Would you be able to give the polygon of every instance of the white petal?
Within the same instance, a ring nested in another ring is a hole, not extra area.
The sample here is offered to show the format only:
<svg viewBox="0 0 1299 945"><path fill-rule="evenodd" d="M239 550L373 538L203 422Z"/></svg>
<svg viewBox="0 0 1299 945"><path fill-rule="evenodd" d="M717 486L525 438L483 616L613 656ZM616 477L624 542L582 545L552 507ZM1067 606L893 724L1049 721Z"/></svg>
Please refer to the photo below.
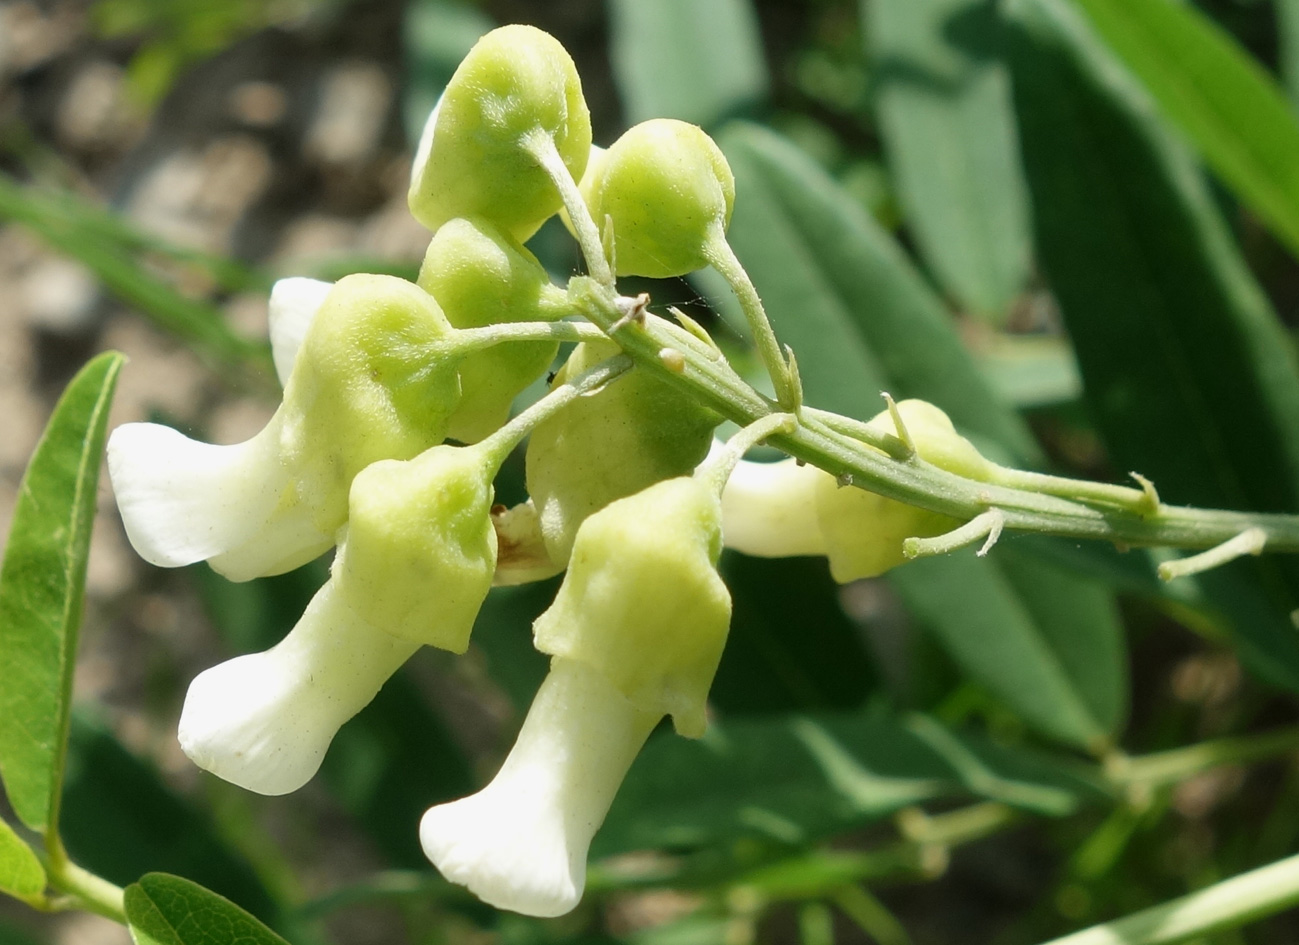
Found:
<svg viewBox="0 0 1299 945"><path fill-rule="evenodd" d="M114 429L107 446L108 470L130 543L143 558L162 567L177 567L209 558L244 544L266 525L289 487L289 474L279 460L279 414L261 432L245 443L223 446L197 442L166 426L149 423L129 423Z"/></svg>
<svg viewBox="0 0 1299 945"><path fill-rule="evenodd" d="M332 283L304 277L291 277L276 281L271 290L268 309L269 332L275 369L282 387L286 386L299 350L309 328L329 292L333 287Z"/></svg>
<svg viewBox="0 0 1299 945"><path fill-rule="evenodd" d="M815 501L816 478L829 475L814 467L798 465L793 458L773 463L740 462L729 479L722 496L723 534L726 545L747 554L764 557L779 557L826 554L826 545L818 523Z"/></svg>
<svg viewBox="0 0 1299 945"><path fill-rule="evenodd" d="M426 854L448 880L466 886L485 902L503 909L536 916L559 916L572 910L580 900L584 884L588 847L630 765L660 716L637 709L598 672L581 663L556 658L532 705L512 751L491 783L475 795L429 809L420 823L420 839Z"/></svg>
<svg viewBox="0 0 1299 945"><path fill-rule="evenodd" d="M293 503L287 509L283 505L274 512L266 524L241 545L207 560L213 570L230 580L238 582L285 573L313 560L335 545L335 536L318 528L313 511L293 494L287 499Z"/></svg>
<svg viewBox="0 0 1299 945"><path fill-rule="evenodd" d="M337 599L330 581L317 593L298 624L282 642L270 650L233 659L199 674L189 688L179 725L180 746L197 765L224 779L259 794L278 795L297 790L315 774L338 728L371 701L385 682L419 647L370 627Z"/></svg>
<svg viewBox="0 0 1299 945"><path fill-rule="evenodd" d="M428 118L422 131L412 163L410 182L409 202L413 208L416 204L419 190L421 186L425 168L431 156L437 122L445 95L443 93L439 98Z"/></svg>

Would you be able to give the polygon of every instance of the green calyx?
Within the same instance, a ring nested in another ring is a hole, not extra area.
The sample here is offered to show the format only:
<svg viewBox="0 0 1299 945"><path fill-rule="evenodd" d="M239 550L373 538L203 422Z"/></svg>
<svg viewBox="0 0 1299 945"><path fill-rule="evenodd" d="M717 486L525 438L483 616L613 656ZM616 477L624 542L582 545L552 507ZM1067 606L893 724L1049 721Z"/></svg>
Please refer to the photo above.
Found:
<svg viewBox="0 0 1299 945"><path fill-rule="evenodd" d="M677 732L694 738L704 733L706 697L724 648L731 612L730 596L715 567L721 548L721 507L713 488L689 476L664 481L613 503L588 518L579 529L565 579L551 607L533 623L536 648L550 655L584 662L605 676L640 709L672 715Z"/></svg>
<svg viewBox="0 0 1299 945"><path fill-rule="evenodd" d="M724 155L710 137L697 126L673 119L655 119L638 124L623 134L607 151L597 156L580 187L597 226L603 226L607 217L613 221L616 274L652 277L675 277L706 267L710 261L710 243L724 237L734 203L734 178Z"/></svg>
<svg viewBox="0 0 1299 945"><path fill-rule="evenodd" d="M515 239L482 220L453 219L442 226L430 242L417 283L437 301L450 324L459 330L507 322L556 320L567 313L566 292L553 284L537 259ZM535 341L500 344L467 356L460 365L462 400L448 420L447 436L465 443L477 442L504 424L515 396L549 369L558 349L558 342Z"/></svg>
<svg viewBox="0 0 1299 945"><path fill-rule="evenodd" d="M708 452L712 431L721 419L689 396L648 374L636 371L610 387L577 400L534 428L527 447L526 472L528 491L540 517L542 534L553 562L567 561L578 528L587 517L615 500L637 493L656 482L690 473ZM613 342L586 342L576 347L554 382L559 384L620 352Z"/></svg>
<svg viewBox="0 0 1299 945"><path fill-rule="evenodd" d="M483 217L521 241L532 235L546 219L558 211L563 201L551 180L524 143L530 139L548 138L574 178L582 177L591 147L590 118L575 65L557 40L534 27L515 25L496 29L482 37L459 66L425 129L415 160L408 200L412 214L433 231L453 217Z"/></svg>
<svg viewBox="0 0 1299 945"><path fill-rule="evenodd" d="M396 637L460 653L466 649L475 617L492 584L498 545L491 519L495 466L473 447L436 446L412 460L377 462L356 476L351 489L347 533L334 568L334 580L342 597L364 620Z"/></svg>
<svg viewBox="0 0 1299 945"><path fill-rule="evenodd" d="M332 288L306 335L285 391L282 451L287 464L302 471L298 485L299 498L312 508L318 528L331 532L347 519L347 490L358 472L380 459L410 459L444 438L447 420L461 398L456 362L437 351L452 329L435 301L417 286L392 276L352 275L341 280Z"/></svg>
<svg viewBox="0 0 1299 945"><path fill-rule="evenodd" d="M942 534L960 525L957 520L841 483L827 473L814 476L815 506L833 578L840 583L878 575L905 562L902 543L908 537L927 537ZM922 400L908 400L895 405L920 458L943 469L976 480L988 479L990 465L968 440L957 433L948 416L940 409ZM883 432L899 433L890 412L884 410L867 424Z"/></svg>

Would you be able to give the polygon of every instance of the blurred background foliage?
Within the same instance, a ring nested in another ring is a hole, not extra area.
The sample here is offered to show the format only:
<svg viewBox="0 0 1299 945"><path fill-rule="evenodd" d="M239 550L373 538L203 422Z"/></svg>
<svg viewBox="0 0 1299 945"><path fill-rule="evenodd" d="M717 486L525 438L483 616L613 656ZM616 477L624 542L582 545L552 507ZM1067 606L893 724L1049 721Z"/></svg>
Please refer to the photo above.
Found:
<svg viewBox="0 0 1299 945"><path fill-rule="evenodd" d="M413 276L428 236L404 210L409 147L453 68L483 30L528 21L554 33L578 60L600 144L648 116L682 117L717 136L738 178L731 239L799 362L810 404L867 419L884 391L935 401L990 457L1115 482L1134 469L1155 480L1166 502L1299 512L1299 381L1293 341L1299 314L1299 3L1294 0L481 0L98 0L2 0L0 21L0 516L9 516L22 468L58 391L87 356L110 346L129 353L113 422L154 417L226 441L254 431L276 403L265 337L265 293L275 277L381 271ZM494 591L464 659L422 652L338 738L318 779L294 798L255 797L193 770L174 743L183 688L199 669L282 637L327 573L319 563L282 577L233 586L201 567L163 574L132 558L105 493L93 544L65 807L64 837L78 862L121 884L152 870L173 871L227 895L299 945L430 943L1031 943L1154 904L1293 852L1299 839L1298 570L1290 559L1262 558L1162 587L1153 576L1159 554L1007 535L987 560L964 555L909 564L884 578L836 587L821 559L723 558L736 612L704 740L653 736L597 837L587 900L573 916L543 922L496 912L442 881L421 857L414 826L424 808L481 786L504 755L545 668L527 633L555 584ZM689 282L627 283L706 322L738 365L757 375L726 289L705 272ZM89 916L45 920L6 902L0 909L0 942L123 943L126 932ZM1283 915L1202 945L1279 945L1299 940L1299 918ZM568 236L552 222L530 244L558 279L578 265ZM498 495L522 499L522 462L507 465Z"/></svg>

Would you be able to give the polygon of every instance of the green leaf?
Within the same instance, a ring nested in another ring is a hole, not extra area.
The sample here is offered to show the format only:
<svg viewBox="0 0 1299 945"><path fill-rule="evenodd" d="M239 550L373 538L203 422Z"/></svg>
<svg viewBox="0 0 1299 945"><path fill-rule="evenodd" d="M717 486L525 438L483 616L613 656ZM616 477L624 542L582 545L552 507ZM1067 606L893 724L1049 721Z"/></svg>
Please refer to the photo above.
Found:
<svg viewBox="0 0 1299 945"><path fill-rule="evenodd" d="M1088 405L1118 469L1135 469L1153 479L1167 502L1263 511L1299 511L1299 374L1289 339L1236 248L1190 155L1161 125L1148 99L1092 33L1084 19L1060 0L1020 0L1009 7L1017 25L1011 42L1015 89L1040 254L1076 349ZM1269 680L1299 690L1299 641L1287 616L1298 604L1299 571L1291 560L1270 556L1220 569L1197 579L1209 600L1229 617L1246 660Z"/></svg>
<svg viewBox="0 0 1299 945"><path fill-rule="evenodd" d="M0 820L0 891L21 899L29 899L40 895L46 887L46 878L44 868L31 847L21 839L7 822Z"/></svg>
<svg viewBox="0 0 1299 945"><path fill-rule="evenodd" d="M768 78L757 21L750 0L610 0L611 62L629 123L664 117L680 119L707 127L766 96Z"/></svg>
<svg viewBox="0 0 1299 945"><path fill-rule="evenodd" d="M996 334L982 343L975 354L991 385L1009 402L1022 409L1043 407L1077 400L1081 396L1082 384L1074 354L1068 341L1060 336Z"/></svg>
<svg viewBox="0 0 1299 945"><path fill-rule="evenodd" d="M286 941L237 905L193 882L170 874L153 872L145 875L125 889L125 906L129 930L136 945L287 945Z"/></svg>
<svg viewBox="0 0 1299 945"><path fill-rule="evenodd" d="M78 709L72 716L61 832L70 855L79 865L120 886L132 882L151 868L181 873L226 895L235 897L268 921L278 920L278 907L252 867L230 844L207 813L171 791L152 764L127 750L105 725Z"/></svg>
<svg viewBox="0 0 1299 945"><path fill-rule="evenodd" d="M1276 0L1277 33L1279 64L1286 91L1292 108L1299 108L1299 0Z"/></svg>
<svg viewBox="0 0 1299 945"><path fill-rule="evenodd" d="M1000 22L993 5L982 0L862 0L872 66L878 123L900 202L920 252L943 287L969 311L994 320L1005 320L1010 304L1029 278L1031 238L1026 187L1020 162L1007 70L1000 57Z"/></svg>
<svg viewBox="0 0 1299 945"><path fill-rule="evenodd" d="M1038 451L1020 418L997 397L960 341L949 316L894 243L813 162L771 133L747 125L733 126L720 136L745 199L738 201L728 235L762 295L778 336L796 350L809 404L863 417L874 413L880 390L928 399L950 413L959 430L1022 461ZM1122 660L1113 658L1119 632L1112 608L1098 604L1096 586L1045 564L1059 598L1055 607L1031 606L997 554L981 562L952 559L928 562L918 578L909 564L893 572L889 579L912 598L939 639L967 673L985 684L1043 733L1078 745L1097 744L1115 733L1126 678ZM1093 655L1111 678L1092 693L1091 668L1082 661L1059 662L1060 641L1074 632L1082 635L1075 645ZM1015 643L996 639L1004 662L988 665L968 643L973 633L994 637L999 626L1016 627ZM988 610L961 604L968 592Z"/></svg>
<svg viewBox="0 0 1299 945"><path fill-rule="evenodd" d="M1299 255L1299 125L1292 107L1273 79L1234 39L1192 4L1165 0L1074 0L1088 15L1097 30L1141 80L1166 115L1191 139L1212 169L1295 254Z"/></svg>
<svg viewBox="0 0 1299 945"><path fill-rule="evenodd" d="M890 580L910 609L927 625L970 678L984 685L1037 730L1068 743L1101 750L1125 719L1127 692L1126 666L1120 625L1113 600L1103 585L1075 577L1042 558L1015 553L1010 542L982 560L967 552L917 561L891 572Z"/></svg>
<svg viewBox="0 0 1299 945"><path fill-rule="evenodd" d="M943 407L963 432L996 444L1020 460L1034 460L1039 452L1024 423L992 390L962 344L949 314L891 237L813 161L777 134L749 124L728 125L718 139L735 173L739 193L728 237L762 296L780 340L794 347L802 372L808 404L864 419L884 408L879 392L886 388L896 397L921 396Z"/></svg>
<svg viewBox="0 0 1299 945"><path fill-rule="evenodd" d="M998 749L983 741L954 733L922 715L904 720L876 719L858 713L716 721L701 740L686 740L666 734L652 739L634 764L593 846L593 856L650 848L692 849L752 837L787 845L802 845L885 816L907 806L937 798L975 797L994 800L1055 817L1070 813L1085 799L1100 797L1095 787L1034 754Z"/></svg>
<svg viewBox="0 0 1299 945"><path fill-rule="evenodd" d="M265 342L240 336L231 329L218 308L204 301L190 298L148 270L136 251L146 247L139 240L123 238L124 224L115 223L103 212L85 209L78 201L30 187L23 187L0 172L0 219L9 219L27 226L58 252L82 263L117 297L161 327L191 345L197 353L220 365L253 371L265 378L271 377L270 350ZM225 281L234 281L228 265L220 271Z"/></svg>
<svg viewBox="0 0 1299 945"><path fill-rule="evenodd" d="M0 648L6 676L0 691L0 770L11 805L20 820L30 828L44 833L55 829L66 749L73 670L82 611L87 561L109 410L116 382L125 358L114 351L97 356L74 377L60 399L23 478L0 573Z"/></svg>
<svg viewBox="0 0 1299 945"><path fill-rule="evenodd" d="M732 596L733 614L725 651L709 695L710 703L724 714L756 711L850 709L861 705L877 687L876 672L865 651L859 629L849 621L838 601L838 587L831 578L825 558L760 559L728 551L722 558L721 573Z"/></svg>

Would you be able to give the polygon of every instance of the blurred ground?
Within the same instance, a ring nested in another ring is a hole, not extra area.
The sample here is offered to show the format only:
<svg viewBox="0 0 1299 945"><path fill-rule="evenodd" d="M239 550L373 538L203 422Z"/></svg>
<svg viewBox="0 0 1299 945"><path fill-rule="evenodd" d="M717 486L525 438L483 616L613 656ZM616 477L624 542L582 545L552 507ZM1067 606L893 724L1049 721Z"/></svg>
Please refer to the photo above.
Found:
<svg viewBox="0 0 1299 945"><path fill-rule="evenodd" d="M403 3L391 0L311 7L302 15L253 32L184 73L155 108L142 102L127 67L146 37L101 35L90 3L0 0L0 168L24 177L32 168L122 212L141 227L181 246L236 258L283 276L316 271L331 260L371 259L414 268L429 237L408 215L405 199L408 163L400 102ZM20 476L55 400L72 373L95 351L113 348L129 355L110 424L161 416L218 442L235 442L260 428L276 405L267 392L244 389L104 292L92 274L21 228L0 225L0 534L6 534ZM213 808L241 811L236 795L206 786L174 742L175 723L187 679L230 654L207 620L192 583L143 565L125 542L107 487L101 484L77 694L101 708L120 741L155 763L169 783L191 794L207 790ZM978 928L991 912L1013 912L1039 895L1047 873L1040 841L1020 834L962 859L942 882L898 893L889 903L905 913L918 941L950 940L951 929ZM287 819L257 822L268 838L281 842L302 885L292 895L308 899L370 872L377 860L323 792L308 788ZM610 82L600 0L497 0L482 5L495 20L533 22L554 32L578 58L599 139L607 142L620 117ZM1135 676L1162 681L1171 664L1176 698L1205 711L1205 735L1228 726L1210 713L1228 711L1239 683L1239 668L1229 656L1191 653L1182 639L1138 652ZM459 736L477 747L490 744L510 709L466 695L476 680L448 679L446 666L431 660L422 670L439 681L435 698L461 722ZM125 945L126 931L107 921L80 915L42 919L9 902L0 902L0 918L29 929L36 940L64 945ZM249 337L265 337L264 292L221 293L196 273L181 268L183 291L218 304L230 324ZM348 912L329 930L340 943L397 945L407 939L399 915L373 910ZM1195 824L1240 789L1239 771L1184 785L1178 809ZM761 5L769 43L791 44L800 5L770 1ZM628 902L623 918L633 926L651 923L679 906L666 894ZM793 940L797 931L773 926L768 939ZM473 661L461 661L456 672L474 676Z"/></svg>
<svg viewBox="0 0 1299 945"><path fill-rule="evenodd" d="M362 257L416 265L428 235L407 213L405 198L409 159L399 118L401 3L359 3L256 32L182 76L151 116L132 86L126 68L143 37L101 38L88 3L2 2L0 11L0 163L19 174L35 163L93 199L114 205L142 228L180 246L234 257L283 275L309 270L328 260ZM259 429L274 408L273 399L224 384L199 358L108 296L84 267L57 254L23 228L0 226L0 534L6 533L22 471L61 387L92 352L112 348L128 354L110 425L164 415L221 443L238 441ZM186 582L171 580L139 562L125 541L104 477L93 543L82 654L76 681L78 699L101 706L122 742L155 761L170 782L193 790L197 774L176 746L173 730L184 680L226 655ZM5 903L0 910L43 940L71 945L119 945L129 940L125 930L107 921L77 914L36 923L29 911ZM305 881L322 892L370 867L366 852L346 837L306 846L314 861ZM262 292L219 296L200 280L184 291L218 302L229 323L248 336L265 337L266 304ZM344 939L376 942L392 929L383 922Z"/></svg>

